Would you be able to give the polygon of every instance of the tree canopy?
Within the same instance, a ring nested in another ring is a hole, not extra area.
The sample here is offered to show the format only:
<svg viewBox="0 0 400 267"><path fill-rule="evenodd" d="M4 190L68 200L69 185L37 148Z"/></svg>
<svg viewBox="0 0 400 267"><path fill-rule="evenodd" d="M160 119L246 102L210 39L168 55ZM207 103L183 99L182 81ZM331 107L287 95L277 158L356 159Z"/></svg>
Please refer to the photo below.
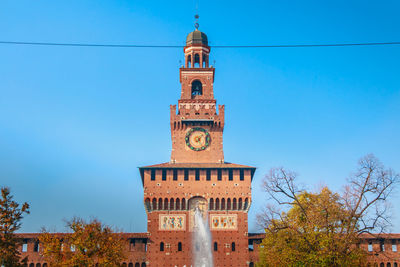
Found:
<svg viewBox="0 0 400 267"><path fill-rule="evenodd" d="M86 222L80 218L75 218L66 223L72 233L64 234L58 234L50 233L45 229L43 229L39 239L42 244L43 248L42 254L51 266L59 267L64 266L94 266L96 263L99 266L120 266L120 262L125 258L123 247L125 243L120 233L116 233L108 226L104 225L96 219Z"/></svg>
<svg viewBox="0 0 400 267"><path fill-rule="evenodd" d="M260 247L260 260L257 266L359 266L365 263L365 253L358 247L360 234L368 232L382 233L390 223L388 211L388 199L395 184L399 182L400 176L390 169L386 169L372 154L360 159L358 170L348 178L348 183L340 193L334 193L327 187L323 187L316 192L309 192L298 184L296 174L283 168L276 168L271 170L264 180L264 188L275 204L269 204L262 213L258 215L258 221L265 228L266 236Z"/></svg>
<svg viewBox="0 0 400 267"><path fill-rule="evenodd" d="M26 259L21 261L20 257L20 253L18 249L20 242L16 237L15 233L21 226L21 221L23 218L24 214L29 214L29 206L26 202L21 205L15 201L14 201L9 188L5 187L1 188L0 211L0 266L10 267L21 266L22 263L26 262Z"/></svg>

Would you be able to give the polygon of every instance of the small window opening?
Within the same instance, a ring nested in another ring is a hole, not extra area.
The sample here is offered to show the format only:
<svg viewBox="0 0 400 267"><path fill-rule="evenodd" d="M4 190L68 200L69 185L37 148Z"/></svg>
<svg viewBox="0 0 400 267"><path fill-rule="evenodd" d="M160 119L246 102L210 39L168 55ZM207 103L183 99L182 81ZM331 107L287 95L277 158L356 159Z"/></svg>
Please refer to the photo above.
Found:
<svg viewBox="0 0 400 267"><path fill-rule="evenodd" d="M218 251L218 246L217 242L214 242L214 251Z"/></svg>
<svg viewBox="0 0 400 267"><path fill-rule="evenodd" d="M177 181L178 175L177 170L174 169L173 172L173 180L176 181Z"/></svg>
<svg viewBox="0 0 400 267"><path fill-rule="evenodd" d="M243 181L244 179L244 170L240 170L240 180Z"/></svg>
<svg viewBox="0 0 400 267"><path fill-rule="evenodd" d="M22 243L22 252L27 252L28 246L27 241L24 241L23 245Z"/></svg>
<svg viewBox="0 0 400 267"><path fill-rule="evenodd" d="M184 179L185 181L189 180L189 171L188 170L184 170Z"/></svg>
<svg viewBox="0 0 400 267"><path fill-rule="evenodd" d="M233 181L233 170L230 169L229 172L229 181Z"/></svg>
<svg viewBox="0 0 400 267"><path fill-rule="evenodd" d="M155 170L153 170L155 169L151 170L151 180L154 181L155 181L155 175L156 177L155 172Z"/></svg>
<svg viewBox="0 0 400 267"><path fill-rule="evenodd" d="M162 180L165 181L166 181L167 173L166 175L166 170L162 170Z"/></svg>
<svg viewBox="0 0 400 267"><path fill-rule="evenodd" d="M206 180L209 181L211 180L211 170L207 170L206 173Z"/></svg>
<svg viewBox="0 0 400 267"><path fill-rule="evenodd" d="M221 181L222 179L222 170L220 169L218 169L218 181Z"/></svg>
<svg viewBox="0 0 400 267"><path fill-rule="evenodd" d="M164 251L164 242L161 242L160 245L160 251Z"/></svg>
<svg viewBox="0 0 400 267"><path fill-rule="evenodd" d="M187 58L187 67L190 68L191 68L191 56L190 54Z"/></svg>
<svg viewBox="0 0 400 267"><path fill-rule="evenodd" d="M373 251L373 247L372 242L369 242L368 245L368 251L371 252Z"/></svg>
<svg viewBox="0 0 400 267"><path fill-rule="evenodd" d="M200 171L198 170L196 170L195 175L195 180L198 181L200 180Z"/></svg>
<svg viewBox="0 0 400 267"><path fill-rule="evenodd" d="M231 250L234 251L236 250L235 242L232 242L231 246Z"/></svg>
<svg viewBox="0 0 400 267"><path fill-rule="evenodd" d="M198 80L196 80L192 82L192 89L191 94L192 92L192 97L199 96L197 95L201 95L203 94L202 89L202 83Z"/></svg>
<svg viewBox="0 0 400 267"><path fill-rule="evenodd" d="M383 251L381 252L385 251L384 241L382 240L380 240L380 251Z"/></svg>
<svg viewBox="0 0 400 267"><path fill-rule="evenodd" d="M39 252L39 243L37 240L34 245L34 252Z"/></svg>
<svg viewBox="0 0 400 267"><path fill-rule="evenodd" d="M396 241L394 238L392 241L392 250L393 252L397 252L397 246Z"/></svg>
<svg viewBox="0 0 400 267"><path fill-rule="evenodd" d="M178 251L182 251L182 244L180 241L178 244Z"/></svg>

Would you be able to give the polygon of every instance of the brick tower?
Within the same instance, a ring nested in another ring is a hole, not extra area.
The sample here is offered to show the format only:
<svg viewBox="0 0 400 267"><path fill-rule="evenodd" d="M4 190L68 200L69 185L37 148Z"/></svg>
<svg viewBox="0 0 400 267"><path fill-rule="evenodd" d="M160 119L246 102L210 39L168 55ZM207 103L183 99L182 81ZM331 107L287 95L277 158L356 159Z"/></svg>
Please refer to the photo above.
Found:
<svg viewBox="0 0 400 267"><path fill-rule="evenodd" d="M188 267L193 265L193 256L192 252L196 249L192 241L194 225L194 211L195 207L199 208L208 222L212 237L211 247L215 267L230 266L249 266L247 214L251 204L251 182L255 169L254 167L224 162L223 143L224 115L224 105L219 105L217 111L216 102L213 92L213 86L215 70L209 63L210 48L208 44L207 36L197 29L189 34L184 48L185 64L180 69L181 97L178 101L178 109L175 104L170 106L170 117L172 148L170 162L149 166L141 167L140 172L144 188L144 203L148 218L149 242L147 256L149 266L169 266Z"/></svg>

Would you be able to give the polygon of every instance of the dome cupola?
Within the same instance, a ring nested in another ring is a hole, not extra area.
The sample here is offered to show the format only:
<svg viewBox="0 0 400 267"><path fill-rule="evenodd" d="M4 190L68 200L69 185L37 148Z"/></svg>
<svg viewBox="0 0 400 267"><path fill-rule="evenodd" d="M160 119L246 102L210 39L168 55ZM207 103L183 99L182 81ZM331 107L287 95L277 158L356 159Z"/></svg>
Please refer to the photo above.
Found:
<svg viewBox="0 0 400 267"><path fill-rule="evenodd" d="M206 34L196 29L196 30L188 34L186 41L186 46L197 45L204 45L208 46L208 39Z"/></svg>

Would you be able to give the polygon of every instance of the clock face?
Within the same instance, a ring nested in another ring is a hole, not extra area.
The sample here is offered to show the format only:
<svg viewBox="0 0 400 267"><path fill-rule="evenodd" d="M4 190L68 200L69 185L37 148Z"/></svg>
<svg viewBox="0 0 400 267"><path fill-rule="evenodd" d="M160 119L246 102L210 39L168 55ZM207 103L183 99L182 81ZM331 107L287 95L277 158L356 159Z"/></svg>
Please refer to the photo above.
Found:
<svg viewBox="0 0 400 267"><path fill-rule="evenodd" d="M185 138L186 144L189 148L195 151L201 151L206 149L209 145L211 140L210 135L207 130L206 130L202 128L191 128L187 133Z"/></svg>

